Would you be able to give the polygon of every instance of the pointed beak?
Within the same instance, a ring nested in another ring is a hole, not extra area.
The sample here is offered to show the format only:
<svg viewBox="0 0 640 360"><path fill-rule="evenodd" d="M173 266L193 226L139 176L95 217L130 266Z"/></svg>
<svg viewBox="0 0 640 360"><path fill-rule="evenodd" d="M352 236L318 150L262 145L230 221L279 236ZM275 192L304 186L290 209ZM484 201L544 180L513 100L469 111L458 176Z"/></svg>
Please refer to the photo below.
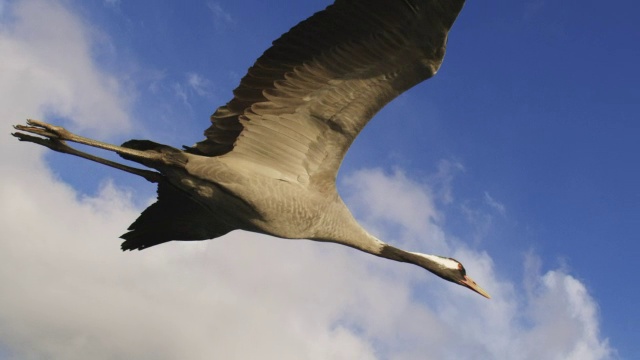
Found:
<svg viewBox="0 0 640 360"><path fill-rule="evenodd" d="M489 299L492 297L478 285L469 277L465 275L464 279L459 282L461 285L466 287L472 290Z"/></svg>

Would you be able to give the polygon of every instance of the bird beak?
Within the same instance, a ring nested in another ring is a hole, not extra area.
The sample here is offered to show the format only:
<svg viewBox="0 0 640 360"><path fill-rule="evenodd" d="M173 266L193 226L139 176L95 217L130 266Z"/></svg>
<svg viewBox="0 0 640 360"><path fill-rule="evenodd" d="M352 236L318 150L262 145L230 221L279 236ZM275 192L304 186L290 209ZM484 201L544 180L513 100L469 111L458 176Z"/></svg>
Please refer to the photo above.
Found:
<svg viewBox="0 0 640 360"><path fill-rule="evenodd" d="M492 297L478 285L469 277L465 275L463 280L459 282L461 285L466 287L472 290L489 299Z"/></svg>

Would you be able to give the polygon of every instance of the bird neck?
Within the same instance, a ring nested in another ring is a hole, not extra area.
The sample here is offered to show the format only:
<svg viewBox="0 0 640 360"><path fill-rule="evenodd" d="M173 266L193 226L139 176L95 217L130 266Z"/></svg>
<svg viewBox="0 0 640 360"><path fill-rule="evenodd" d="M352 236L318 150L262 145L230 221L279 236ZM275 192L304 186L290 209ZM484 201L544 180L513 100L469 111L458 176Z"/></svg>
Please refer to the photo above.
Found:
<svg viewBox="0 0 640 360"><path fill-rule="evenodd" d="M346 245L376 256L406 263L414 264L423 268L439 276L443 268L446 268L448 264L443 263L448 260L438 256L407 251L397 248L382 241L369 233L358 224L356 230L349 233L350 236L344 237L339 241L333 241L341 244Z"/></svg>
<svg viewBox="0 0 640 360"><path fill-rule="evenodd" d="M440 271L444 267L440 260L441 258L437 256L426 254L420 254L403 250L388 244L384 244L379 253L378 256L401 262L415 264L439 276Z"/></svg>
<svg viewBox="0 0 640 360"><path fill-rule="evenodd" d="M440 270L444 267L441 263L443 259L437 256L425 254L420 254L403 250L390 245L382 241L369 233L357 222L343 202L335 202L336 206L330 213L334 216L327 217L321 228L322 232L310 238L319 241L324 241L337 243L351 247L373 255L401 262L414 264L426 269L439 276Z"/></svg>

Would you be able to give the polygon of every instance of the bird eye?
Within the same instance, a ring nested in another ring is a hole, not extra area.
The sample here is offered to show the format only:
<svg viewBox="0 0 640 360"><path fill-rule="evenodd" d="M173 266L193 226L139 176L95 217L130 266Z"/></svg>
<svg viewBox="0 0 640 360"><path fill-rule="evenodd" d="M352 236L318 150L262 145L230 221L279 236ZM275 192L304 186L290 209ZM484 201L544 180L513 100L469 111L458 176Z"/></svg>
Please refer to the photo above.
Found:
<svg viewBox="0 0 640 360"><path fill-rule="evenodd" d="M462 264L458 263L458 268L461 273L463 276L466 275L466 269L464 268Z"/></svg>

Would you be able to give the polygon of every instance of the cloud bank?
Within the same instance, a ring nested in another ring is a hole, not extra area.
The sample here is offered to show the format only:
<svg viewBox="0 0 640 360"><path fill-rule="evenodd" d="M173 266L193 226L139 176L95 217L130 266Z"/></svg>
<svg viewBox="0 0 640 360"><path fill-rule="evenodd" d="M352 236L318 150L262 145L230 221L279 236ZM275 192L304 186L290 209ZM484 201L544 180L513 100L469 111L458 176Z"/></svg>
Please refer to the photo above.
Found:
<svg viewBox="0 0 640 360"><path fill-rule="evenodd" d="M599 331L597 304L580 281L561 269L543 271L535 255L526 255L524 279L510 279L488 253L469 248L449 237L443 229L434 184L417 182L400 170L365 169L348 174L341 184L344 194L357 216L379 237L414 250L452 256L463 262L471 275L494 297L490 302L469 291L443 281L417 267L391 262L330 244L275 239L239 231L213 241L193 243L171 243L141 252L120 253L118 237L142 210L134 205L132 194L106 179L97 195L83 196L57 178L43 159L44 150L32 144L21 144L6 134L0 138L0 148L3 152L0 216L0 354L6 359L177 359L247 359L608 359L615 354ZM54 1L11 2L0 35L0 118L5 129L27 116L63 115L75 127L106 135L114 128L129 129L128 105L113 75L103 72L92 58L92 32L73 12Z"/></svg>
<svg viewBox="0 0 640 360"><path fill-rule="evenodd" d="M0 65L0 96L5 106L1 109L2 115L19 115L22 119L27 113L31 116L49 114L67 118L75 129L108 135L129 130L130 124L127 108L129 107L125 94L120 87L116 78L100 70L92 57L94 43L90 37L96 32L85 24L61 5L53 1L26 0L11 2L5 6L7 14L3 18L0 52L3 56ZM18 110L30 110L17 114Z"/></svg>

